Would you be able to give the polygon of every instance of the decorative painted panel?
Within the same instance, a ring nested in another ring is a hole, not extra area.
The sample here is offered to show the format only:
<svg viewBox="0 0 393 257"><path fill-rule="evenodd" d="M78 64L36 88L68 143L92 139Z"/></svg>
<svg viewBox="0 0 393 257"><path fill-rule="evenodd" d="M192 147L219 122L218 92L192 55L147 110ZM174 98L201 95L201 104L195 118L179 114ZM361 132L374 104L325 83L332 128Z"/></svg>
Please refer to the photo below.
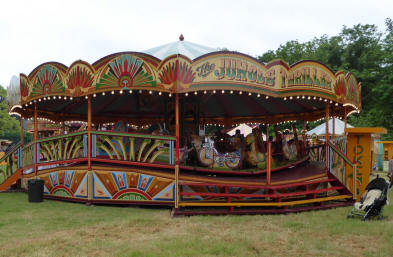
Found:
<svg viewBox="0 0 393 257"><path fill-rule="evenodd" d="M95 171L93 174L93 199L123 200L136 201L174 201L174 182L173 180L151 175L141 174L135 172L105 171Z"/></svg>
<svg viewBox="0 0 393 257"><path fill-rule="evenodd" d="M39 175L40 179L44 180L44 193L49 195L65 197L78 198L88 198L88 176L87 171L69 170L61 170L53 172Z"/></svg>
<svg viewBox="0 0 393 257"><path fill-rule="evenodd" d="M23 74L20 75L21 99L22 104L50 95L69 96L82 96L106 91L139 89L178 93L183 93L193 91L220 89L229 90L246 91L278 97L297 95L314 96L332 100L339 103L353 105L359 110L361 106L361 88L353 74L340 71L334 74L327 66L315 61L302 61L291 66L281 60L276 60L264 65L254 58L243 54L230 52L219 52L203 56L193 61L184 56L171 56L161 62L153 57L145 54L132 52L115 54L105 57L91 65L83 61L76 61L68 68L58 63L48 63L38 66L28 77Z"/></svg>

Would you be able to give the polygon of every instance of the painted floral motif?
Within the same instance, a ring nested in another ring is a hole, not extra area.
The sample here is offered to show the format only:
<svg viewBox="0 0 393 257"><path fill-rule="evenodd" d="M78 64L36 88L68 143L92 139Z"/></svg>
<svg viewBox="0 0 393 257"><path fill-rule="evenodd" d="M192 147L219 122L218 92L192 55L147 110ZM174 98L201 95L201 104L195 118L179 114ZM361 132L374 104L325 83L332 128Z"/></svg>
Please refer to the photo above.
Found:
<svg viewBox="0 0 393 257"><path fill-rule="evenodd" d="M178 61L177 59L175 63L172 62L168 63L160 73L159 76L160 81L166 89L173 87L174 83L177 81L182 88L188 88L193 81L194 81L196 73L192 69L189 65L184 62L182 63Z"/></svg>
<svg viewBox="0 0 393 257"><path fill-rule="evenodd" d="M37 80L33 87L31 94L31 96L45 95L49 95L55 93L63 93L65 90L65 88L61 81L57 78L57 69L49 65L45 65L37 74Z"/></svg>
<svg viewBox="0 0 393 257"><path fill-rule="evenodd" d="M346 94L347 89L346 91L345 79L343 78L338 78L336 81L335 85L334 83L334 90L336 94L339 99L343 98L347 95Z"/></svg>
<svg viewBox="0 0 393 257"><path fill-rule="evenodd" d="M80 91L80 89L86 89L93 85L94 76L91 71L90 71L85 67L78 66L70 72L67 83L68 88L72 91L76 90L78 94Z"/></svg>
<svg viewBox="0 0 393 257"><path fill-rule="evenodd" d="M357 82L355 78L351 75L350 76L348 80L347 87L347 95L346 95L348 100L353 101L358 101L357 86Z"/></svg>
<svg viewBox="0 0 393 257"><path fill-rule="evenodd" d="M124 55L109 63L109 70L100 80L95 87L98 89L102 87L115 87L123 89L129 89L133 87L140 86L148 86L155 87L157 83L153 80L153 76L152 76L143 70L143 60L128 55Z"/></svg>

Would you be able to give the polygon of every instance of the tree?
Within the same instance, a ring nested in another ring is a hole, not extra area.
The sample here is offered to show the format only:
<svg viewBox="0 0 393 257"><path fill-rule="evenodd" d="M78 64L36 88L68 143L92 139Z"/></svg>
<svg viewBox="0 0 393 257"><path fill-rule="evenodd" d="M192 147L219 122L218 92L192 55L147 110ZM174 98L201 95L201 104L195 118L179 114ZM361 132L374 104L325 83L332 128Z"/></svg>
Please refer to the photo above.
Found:
<svg viewBox="0 0 393 257"><path fill-rule="evenodd" d="M8 114L8 107L6 101L2 101L0 104L0 138L3 139L7 139L16 142L20 140L20 126L18 120L12 117ZM6 96L6 91L1 85L0 88L0 96L4 98L5 100Z"/></svg>
<svg viewBox="0 0 393 257"><path fill-rule="evenodd" d="M280 58L286 61L291 65L301 60L310 59L320 61L336 72L340 70L344 70L352 72L362 84L362 112L358 115L351 115L349 122L356 126L381 126L388 129L388 134L383 136L384 139L393 139L393 68L393 22L389 17L385 22L387 30L383 33L378 30L377 26L368 24L364 25L360 24L354 26L350 28L345 26L339 34L331 37L324 35L307 42L301 43L296 40L292 40L280 45L277 50L270 50L258 57L259 60L266 63L274 59Z"/></svg>

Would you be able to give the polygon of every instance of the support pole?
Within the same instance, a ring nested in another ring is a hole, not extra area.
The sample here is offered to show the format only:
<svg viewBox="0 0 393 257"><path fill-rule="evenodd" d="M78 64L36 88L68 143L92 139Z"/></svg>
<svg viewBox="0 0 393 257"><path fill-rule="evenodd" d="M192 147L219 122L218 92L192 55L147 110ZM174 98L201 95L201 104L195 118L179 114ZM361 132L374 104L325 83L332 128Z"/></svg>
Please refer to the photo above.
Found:
<svg viewBox="0 0 393 257"><path fill-rule="evenodd" d="M266 124L266 140L268 143L269 139L269 124Z"/></svg>
<svg viewBox="0 0 393 257"><path fill-rule="evenodd" d="M61 123L61 131L60 135L64 135L65 133L65 123L63 120Z"/></svg>
<svg viewBox="0 0 393 257"><path fill-rule="evenodd" d="M179 121L179 96L176 92L175 97L175 111L176 131L176 135L175 164L175 209L178 209L179 197L179 159L180 155L179 148L180 132Z"/></svg>
<svg viewBox="0 0 393 257"><path fill-rule="evenodd" d="M345 106L344 108L344 115L345 129L347 128L347 110Z"/></svg>
<svg viewBox="0 0 393 257"><path fill-rule="evenodd" d="M271 183L271 159L272 155L271 148L271 142L272 141L268 140L268 144L267 151L268 152L267 159L267 185L270 185Z"/></svg>
<svg viewBox="0 0 393 257"><path fill-rule="evenodd" d="M91 96L88 96L88 115L87 119L88 125L88 136L87 140L88 144L88 164L88 170L91 170L91 151L92 147L91 138L92 118L91 101Z"/></svg>
<svg viewBox="0 0 393 257"><path fill-rule="evenodd" d="M17 168L22 168L22 178L23 176L23 151L22 151L24 143L23 141L24 141L23 124L23 117L21 114L20 119L20 142L21 144L20 149L18 155L19 163L19 167Z"/></svg>
<svg viewBox="0 0 393 257"><path fill-rule="evenodd" d="M37 103L34 103L34 133L33 137L35 150L34 153L34 168L35 176L37 179L37 153L38 147L37 149L38 131L38 108Z"/></svg>
<svg viewBox="0 0 393 257"><path fill-rule="evenodd" d="M335 116L333 116L333 122L332 127L333 125L332 130L332 138L335 138Z"/></svg>
<svg viewBox="0 0 393 257"><path fill-rule="evenodd" d="M93 193L92 187L93 185L93 176L91 162L92 150L91 152L92 146L91 130L92 126L92 117L91 100L91 96L88 96L87 107L87 120L88 124L87 129L87 139L88 147L87 145L88 165L88 190L89 188L88 195L88 200L92 201Z"/></svg>
<svg viewBox="0 0 393 257"><path fill-rule="evenodd" d="M329 150L328 146L329 138L329 104L330 103L326 102L325 109L325 121L326 119L325 127L326 125L325 130L325 165L326 173L328 173L329 169Z"/></svg>
<svg viewBox="0 0 393 257"><path fill-rule="evenodd" d="M20 119L20 136L21 148L23 148L24 135L23 124L23 116L21 116Z"/></svg>
<svg viewBox="0 0 393 257"><path fill-rule="evenodd" d="M195 126L196 126L195 130L195 134L199 136L200 124L200 103L198 102L196 103L195 120Z"/></svg>

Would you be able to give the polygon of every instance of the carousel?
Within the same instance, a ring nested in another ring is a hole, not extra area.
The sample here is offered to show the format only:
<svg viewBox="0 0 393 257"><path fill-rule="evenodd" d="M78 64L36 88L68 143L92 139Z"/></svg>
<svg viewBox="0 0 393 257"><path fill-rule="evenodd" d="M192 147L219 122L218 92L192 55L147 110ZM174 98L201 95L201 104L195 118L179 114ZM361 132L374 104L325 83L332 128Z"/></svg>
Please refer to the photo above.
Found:
<svg viewBox="0 0 393 257"><path fill-rule="evenodd" d="M281 213L341 206L352 204L353 194L348 186L348 176L339 176L332 171L329 154L334 150L345 160L338 146L328 138L317 145L307 141L305 131L295 127L295 121L309 122L332 117L341 117L346 121L348 115L361 110L361 86L352 74L341 71L335 73L323 64L316 61L304 60L290 66L283 60L275 60L265 64L250 56L236 52L223 51L188 42L181 36L178 41L142 52L122 52L106 56L92 64L78 59L68 67L60 63L50 62L41 64L28 75L22 74L13 86L21 95L11 105L10 112L32 122L33 141L27 144L22 143L13 149L17 160L17 167L4 182L20 181L22 189L27 189L28 180L38 178L44 180L44 198L98 204L149 204L173 206L174 214L237 213ZM252 133L246 136L238 132L231 136L224 132L242 123L253 125ZM57 134L40 133L39 119L57 125ZM293 122L291 133L279 131L278 124Z"/></svg>

